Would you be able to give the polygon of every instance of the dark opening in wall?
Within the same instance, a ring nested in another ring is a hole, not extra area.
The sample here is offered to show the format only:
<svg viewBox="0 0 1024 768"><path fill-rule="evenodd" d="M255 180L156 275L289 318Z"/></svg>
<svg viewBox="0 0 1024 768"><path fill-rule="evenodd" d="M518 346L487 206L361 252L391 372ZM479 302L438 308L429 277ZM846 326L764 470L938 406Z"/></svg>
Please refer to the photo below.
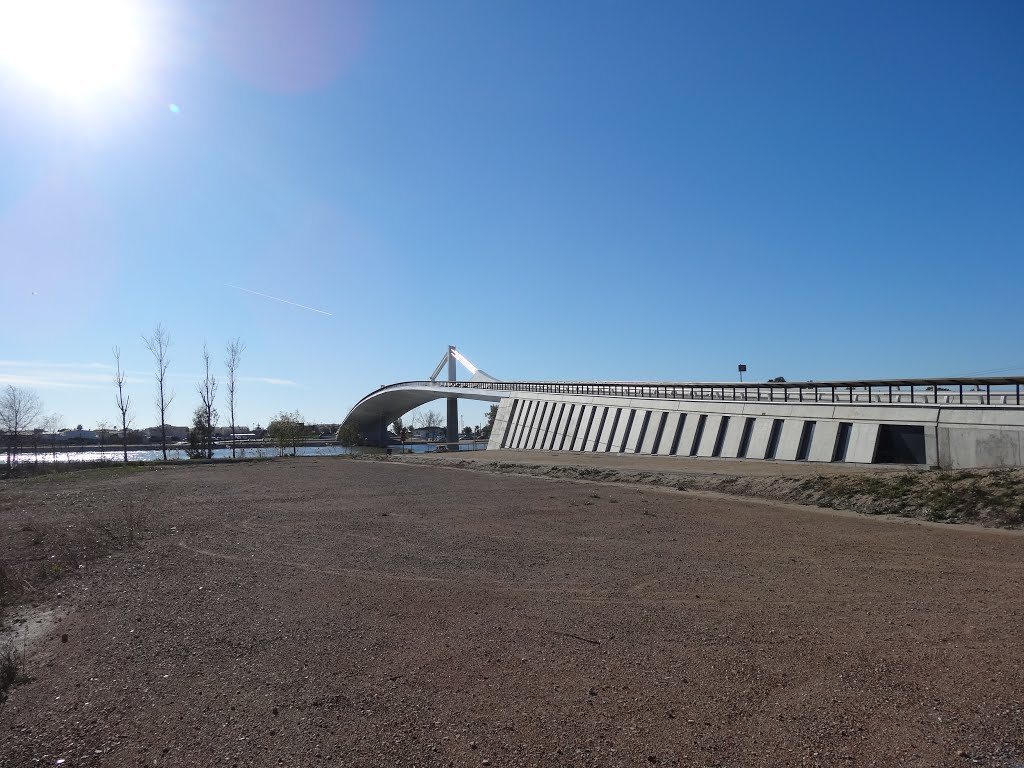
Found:
<svg viewBox="0 0 1024 768"><path fill-rule="evenodd" d="M671 440L669 455L677 455L678 448L686 418L686 414L680 414L675 430Z"/></svg>
<svg viewBox="0 0 1024 768"><path fill-rule="evenodd" d="M544 427L544 432L538 446L539 448L544 449L550 445L553 435L555 416L559 406L559 403L551 403L549 409L546 421Z"/></svg>
<svg viewBox="0 0 1024 768"><path fill-rule="evenodd" d="M626 425L621 439L617 447L617 451L621 453L625 452L629 437L635 418L636 410L630 410Z"/></svg>
<svg viewBox="0 0 1024 768"><path fill-rule="evenodd" d="M622 413L622 409L615 409L614 417L606 436L606 442L604 448L604 452L611 452L613 440Z"/></svg>
<svg viewBox="0 0 1024 768"><path fill-rule="evenodd" d="M641 426L640 433L638 436L634 453L640 453L649 427L652 413L651 411L647 411L644 416Z"/></svg>
<svg viewBox="0 0 1024 768"><path fill-rule="evenodd" d="M712 454L712 456L717 457L721 455L722 450L728 427L730 420L730 416L723 416L719 428Z"/></svg>
<svg viewBox="0 0 1024 768"><path fill-rule="evenodd" d="M521 401L518 399L513 399L508 419L506 422L504 431L500 446L505 449L510 431L515 421L517 409Z"/></svg>
<svg viewBox="0 0 1024 768"><path fill-rule="evenodd" d="M515 448L525 448L532 425L535 418L538 405L537 401L528 401L524 412L521 426L515 439Z"/></svg>
<svg viewBox="0 0 1024 768"><path fill-rule="evenodd" d="M926 464L926 459L924 432L924 426L884 424L880 426L874 461L873 463Z"/></svg>
<svg viewBox="0 0 1024 768"><path fill-rule="evenodd" d="M545 433L544 422L548 407L548 403L544 402L542 405L539 413L539 417L536 420L536 429L533 434L529 447L531 449L536 449L539 440L543 444L543 436Z"/></svg>
<svg viewBox="0 0 1024 768"><path fill-rule="evenodd" d="M656 436L653 444L651 454L658 454L660 446L663 437L668 415L667 411L660 414L660 419L657 428Z"/></svg>
<svg viewBox="0 0 1024 768"><path fill-rule="evenodd" d="M765 459L770 460L775 459L779 443L784 422L784 419L774 419L772 425L765 454Z"/></svg>
<svg viewBox="0 0 1024 768"><path fill-rule="evenodd" d="M528 401L522 401L517 419L517 423L514 425L509 437L509 448L517 448L522 431L525 427L525 423L528 416L531 403Z"/></svg>
<svg viewBox="0 0 1024 768"><path fill-rule="evenodd" d="M593 433L593 441L590 450L596 452L598 445L608 413L610 409L606 407L602 409L601 416L597 428Z"/></svg>
<svg viewBox="0 0 1024 768"><path fill-rule="evenodd" d="M699 417L693 441L689 451L689 456L695 456L698 451L705 427L707 419L707 415L705 414Z"/></svg>
<svg viewBox="0 0 1024 768"><path fill-rule="evenodd" d="M558 440L559 430L566 405L562 403L557 406L557 414L550 432L550 440L548 444L548 449L552 451L555 447L555 444Z"/></svg>
<svg viewBox="0 0 1024 768"><path fill-rule="evenodd" d="M801 461L806 461L808 457L811 444L816 424L816 421L805 421L802 428L800 440L797 451L796 460Z"/></svg>
<svg viewBox="0 0 1024 768"><path fill-rule="evenodd" d="M585 452L587 443L597 412L597 407L592 407L589 413L584 415L584 419L586 420L586 426L580 444L580 450Z"/></svg>
<svg viewBox="0 0 1024 768"><path fill-rule="evenodd" d="M571 451L579 429L579 413L575 412L576 407L573 403L569 408L569 412L566 418L566 429L560 445L560 450L565 448L567 443Z"/></svg>
<svg viewBox="0 0 1024 768"><path fill-rule="evenodd" d="M748 417L745 421L737 453L737 458L746 458L753 429L756 419L754 417Z"/></svg>
<svg viewBox="0 0 1024 768"><path fill-rule="evenodd" d="M578 435L579 431L582 427L584 411L583 406L573 404L568 417L566 435L565 446L566 450L572 450Z"/></svg>
<svg viewBox="0 0 1024 768"><path fill-rule="evenodd" d="M524 449L529 449L531 439L534 435L534 429L537 424L539 415L541 410L541 404L538 400L533 403L533 408L528 425L522 436L520 443L520 447Z"/></svg>
<svg viewBox="0 0 1024 768"><path fill-rule="evenodd" d="M849 422L840 422L837 434L836 444L834 450L832 458L832 462L844 462L847 456L853 423Z"/></svg>

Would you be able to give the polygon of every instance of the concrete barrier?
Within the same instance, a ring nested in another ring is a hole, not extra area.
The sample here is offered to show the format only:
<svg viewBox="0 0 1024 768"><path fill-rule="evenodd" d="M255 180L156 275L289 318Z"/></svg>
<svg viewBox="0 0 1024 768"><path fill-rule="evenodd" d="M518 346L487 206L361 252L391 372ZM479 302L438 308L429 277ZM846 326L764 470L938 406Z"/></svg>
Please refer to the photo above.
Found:
<svg viewBox="0 0 1024 768"><path fill-rule="evenodd" d="M519 393L501 401L488 447L527 450L587 451L734 458L745 448L745 460L831 462L838 452L842 423L850 424L843 460L850 463L874 463L884 459L880 452L915 463L952 468L1024 466L1024 408L999 402L994 405L947 403L923 402L924 396L915 397L915 402L834 402L771 402L764 400L658 400L599 395L585 396ZM773 424L780 422L776 444L772 446ZM745 446L741 446L745 430L748 434Z"/></svg>

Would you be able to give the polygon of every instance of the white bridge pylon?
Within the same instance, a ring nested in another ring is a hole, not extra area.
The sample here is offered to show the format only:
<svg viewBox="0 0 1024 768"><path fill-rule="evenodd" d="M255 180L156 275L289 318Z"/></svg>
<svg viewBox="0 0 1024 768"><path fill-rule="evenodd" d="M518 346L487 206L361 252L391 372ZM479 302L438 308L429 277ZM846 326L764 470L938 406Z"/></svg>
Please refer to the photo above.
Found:
<svg viewBox="0 0 1024 768"><path fill-rule="evenodd" d="M430 378L431 383L436 383L438 376L447 364L448 373L447 380L452 383L456 382L456 362L461 363L471 374L471 382L496 382L497 380L474 366L467 358L457 351L456 346L450 345ZM446 398L447 412L447 421L446 430L448 443L458 443L459 435L458 396L450 396Z"/></svg>
<svg viewBox="0 0 1024 768"><path fill-rule="evenodd" d="M430 382L436 382L438 376L447 364L448 370L448 381L456 381L456 361L461 364L471 375L470 381L479 382L498 382L499 380L479 369L457 350L455 346L450 345L430 377Z"/></svg>

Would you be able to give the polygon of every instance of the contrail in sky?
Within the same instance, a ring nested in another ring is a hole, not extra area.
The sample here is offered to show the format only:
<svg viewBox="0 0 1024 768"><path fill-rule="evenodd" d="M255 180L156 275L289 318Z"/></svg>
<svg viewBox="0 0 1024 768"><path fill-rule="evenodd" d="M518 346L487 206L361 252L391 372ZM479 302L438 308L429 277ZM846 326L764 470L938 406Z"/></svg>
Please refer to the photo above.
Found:
<svg viewBox="0 0 1024 768"><path fill-rule="evenodd" d="M252 294L311 311L333 317L333 313L311 307L270 295L252 290L239 286L231 284L225 284L226 286Z"/></svg>

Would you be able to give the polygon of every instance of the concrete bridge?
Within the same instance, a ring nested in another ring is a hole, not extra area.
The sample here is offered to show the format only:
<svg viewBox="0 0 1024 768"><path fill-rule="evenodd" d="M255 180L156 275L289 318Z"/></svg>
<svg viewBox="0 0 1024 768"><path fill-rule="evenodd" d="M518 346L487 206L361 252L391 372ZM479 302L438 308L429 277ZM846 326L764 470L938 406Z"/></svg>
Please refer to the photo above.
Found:
<svg viewBox="0 0 1024 768"><path fill-rule="evenodd" d="M451 346L431 379L386 385L358 401L346 417L372 445L386 445L388 425L411 409L440 398L448 403L447 439L454 449L458 441L458 398L499 402L499 407L488 445L492 449L605 452L785 461L916 464L948 468L1024 466L1024 377L907 379L818 382L567 382L499 381L477 369ZM462 362L473 375L468 381L457 381L454 361ZM448 380L436 378L447 363Z"/></svg>

